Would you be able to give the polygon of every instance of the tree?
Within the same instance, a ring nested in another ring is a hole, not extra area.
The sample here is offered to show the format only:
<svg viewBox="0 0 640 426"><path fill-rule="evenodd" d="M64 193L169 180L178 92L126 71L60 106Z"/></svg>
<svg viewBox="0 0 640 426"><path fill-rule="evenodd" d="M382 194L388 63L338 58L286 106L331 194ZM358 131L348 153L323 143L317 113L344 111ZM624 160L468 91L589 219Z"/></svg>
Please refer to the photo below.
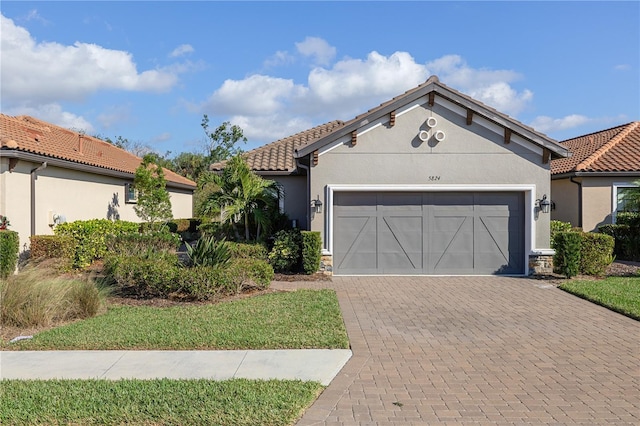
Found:
<svg viewBox="0 0 640 426"><path fill-rule="evenodd" d="M241 153L243 150L235 145L239 142L247 143L247 138L243 136L243 131L238 125L231 125L229 121L224 122L212 132L209 130L209 121L208 116L204 114L201 125L209 141L207 146L208 154L207 162L214 163L228 159Z"/></svg>
<svg viewBox="0 0 640 426"><path fill-rule="evenodd" d="M157 222L172 219L172 213L170 196L166 188L166 181L162 167L158 165L154 156L148 154L143 157L143 161L136 170L134 180L134 188L138 193L136 206L134 206L134 210L139 218L150 224L151 228L154 229Z"/></svg>
<svg viewBox="0 0 640 426"><path fill-rule="evenodd" d="M173 171L196 182L204 172L206 172L210 163L205 155L196 153L185 152L181 153L173 159Z"/></svg>
<svg viewBox="0 0 640 426"><path fill-rule="evenodd" d="M204 201L201 209L208 214L219 211L221 222L231 224L236 233L236 237L240 237L236 226L242 222L246 241L251 239L251 224L256 225L255 236L259 240L262 229L268 229L270 225L270 211L277 208L279 189L276 182L264 179L253 172L241 155L236 155L230 159L221 174L206 174L201 181L200 185L214 184L218 187L217 191L211 193Z"/></svg>

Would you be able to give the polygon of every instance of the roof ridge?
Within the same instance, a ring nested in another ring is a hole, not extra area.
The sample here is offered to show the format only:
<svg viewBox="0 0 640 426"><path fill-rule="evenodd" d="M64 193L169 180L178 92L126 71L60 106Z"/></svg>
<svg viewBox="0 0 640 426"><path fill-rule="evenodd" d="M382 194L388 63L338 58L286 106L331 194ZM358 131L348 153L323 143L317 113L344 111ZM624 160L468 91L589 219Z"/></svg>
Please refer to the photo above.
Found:
<svg viewBox="0 0 640 426"><path fill-rule="evenodd" d="M640 125L640 121L636 121L630 123L612 139L595 151L579 164L575 168L576 171L582 171L587 169L596 161L600 158L621 141L629 134L634 130Z"/></svg>

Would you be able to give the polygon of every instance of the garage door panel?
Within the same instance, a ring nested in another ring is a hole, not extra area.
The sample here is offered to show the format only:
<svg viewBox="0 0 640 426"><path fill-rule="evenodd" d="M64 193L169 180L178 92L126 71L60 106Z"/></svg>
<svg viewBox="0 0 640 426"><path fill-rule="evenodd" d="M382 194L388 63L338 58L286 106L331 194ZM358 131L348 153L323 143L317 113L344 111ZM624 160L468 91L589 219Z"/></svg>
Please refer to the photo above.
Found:
<svg viewBox="0 0 640 426"><path fill-rule="evenodd" d="M340 229L344 230L336 235L335 244L336 249L334 256L335 257L334 264L337 270L350 271L346 273L360 273L377 268L376 233L376 216L344 216L341 219L342 224Z"/></svg>
<svg viewBox="0 0 640 426"><path fill-rule="evenodd" d="M393 193L381 192L361 194L355 193L336 193L334 208L334 266L336 274L489 274L502 273L516 274L524 272L524 195L520 193L453 192L449 193Z"/></svg>
<svg viewBox="0 0 640 426"><path fill-rule="evenodd" d="M405 215L391 216L385 215L382 219L378 221L379 225L378 247L379 253L379 268L386 270L408 270L412 272L423 269L422 214L418 216L409 216Z"/></svg>

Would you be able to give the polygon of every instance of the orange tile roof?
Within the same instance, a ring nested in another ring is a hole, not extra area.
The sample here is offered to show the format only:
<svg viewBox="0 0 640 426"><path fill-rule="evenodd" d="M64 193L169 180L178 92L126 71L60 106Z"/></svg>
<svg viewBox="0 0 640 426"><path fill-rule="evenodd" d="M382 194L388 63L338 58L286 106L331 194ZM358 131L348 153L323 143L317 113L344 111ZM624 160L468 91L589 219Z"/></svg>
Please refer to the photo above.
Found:
<svg viewBox="0 0 640 426"><path fill-rule="evenodd" d="M572 157L552 160L551 165L551 175L580 172L640 172L640 121L635 121L624 125L581 136L561 142L565 146L572 151Z"/></svg>
<svg viewBox="0 0 640 426"><path fill-rule="evenodd" d="M296 166L294 156L294 151L298 148L304 146L329 134L338 128L345 126L342 121L337 120L320 125L310 129L279 140L260 147L245 153L247 163L254 171L263 172L292 172L296 170ZM210 171L218 171L225 167L226 161L210 165Z"/></svg>
<svg viewBox="0 0 640 426"><path fill-rule="evenodd" d="M99 139L78 133L29 116L20 116L16 117L0 114L0 150L5 151L11 150L41 155L47 157L59 159L109 170L134 174L141 162L140 158L131 153ZM173 183L196 187L194 182L171 171L165 169L165 177L169 184Z"/></svg>

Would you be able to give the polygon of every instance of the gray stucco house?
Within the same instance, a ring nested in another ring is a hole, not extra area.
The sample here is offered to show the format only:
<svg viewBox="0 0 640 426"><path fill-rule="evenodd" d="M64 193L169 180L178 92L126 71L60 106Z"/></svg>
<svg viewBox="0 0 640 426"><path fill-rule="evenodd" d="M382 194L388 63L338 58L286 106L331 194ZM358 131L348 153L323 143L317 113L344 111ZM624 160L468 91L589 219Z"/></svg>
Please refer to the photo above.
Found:
<svg viewBox="0 0 640 426"><path fill-rule="evenodd" d="M247 153L248 164L260 175L280 182L286 191L280 207L302 228L321 232L323 241L323 267L337 275L444 275L529 274L531 262L552 254L549 243L550 214L541 212L540 201L550 197L550 160L569 156L568 148L527 126L441 83L436 76L432 76L425 83L346 122L334 121L263 146ZM211 170L220 170L225 163L211 165Z"/></svg>

